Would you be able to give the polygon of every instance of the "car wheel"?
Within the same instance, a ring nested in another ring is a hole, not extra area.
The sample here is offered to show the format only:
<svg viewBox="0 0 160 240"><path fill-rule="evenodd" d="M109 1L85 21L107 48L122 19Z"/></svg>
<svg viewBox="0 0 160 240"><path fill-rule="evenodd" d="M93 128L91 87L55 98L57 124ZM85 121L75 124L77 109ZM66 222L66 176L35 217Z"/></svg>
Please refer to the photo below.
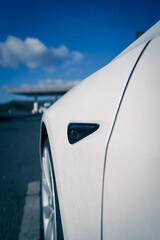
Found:
<svg viewBox="0 0 160 240"><path fill-rule="evenodd" d="M44 239L47 240L56 240L63 239L62 225L61 222L59 207L55 177L54 173L52 157L51 158L51 153L48 138L45 142L42 153L42 185L41 183L42 189L42 207L43 227L43 231Z"/></svg>

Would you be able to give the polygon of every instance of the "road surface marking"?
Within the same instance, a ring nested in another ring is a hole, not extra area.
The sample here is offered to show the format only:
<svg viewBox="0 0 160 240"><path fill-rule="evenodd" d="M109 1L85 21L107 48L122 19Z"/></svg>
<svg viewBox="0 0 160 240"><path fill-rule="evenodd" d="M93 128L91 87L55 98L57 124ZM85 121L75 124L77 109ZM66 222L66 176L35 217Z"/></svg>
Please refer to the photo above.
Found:
<svg viewBox="0 0 160 240"><path fill-rule="evenodd" d="M21 229L19 237L19 240L37 240L39 239L40 227L40 201L39 197L40 187L40 182L38 181L36 182L32 182L28 183L28 189L26 198L25 203L23 216L21 225Z"/></svg>

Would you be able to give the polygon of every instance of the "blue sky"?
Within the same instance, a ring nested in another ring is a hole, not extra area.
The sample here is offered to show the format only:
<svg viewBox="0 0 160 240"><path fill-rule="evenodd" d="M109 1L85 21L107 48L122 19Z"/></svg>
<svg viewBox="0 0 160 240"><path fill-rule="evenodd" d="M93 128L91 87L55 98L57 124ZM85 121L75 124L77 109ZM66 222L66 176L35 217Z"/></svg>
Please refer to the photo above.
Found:
<svg viewBox="0 0 160 240"><path fill-rule="evenodd" d="M122 1L108 0L104 1L100 0L95 1L83 0L75 1L77 0L31 0L2 0L0 4L0 102L6 102L16 98L21 98L6 93L6 88L23 87L40 87L76 83L85 78L108 63L130 44L135 40L137 31L146 31L160 19L160 3L158 0L146 1Z"/></svg>

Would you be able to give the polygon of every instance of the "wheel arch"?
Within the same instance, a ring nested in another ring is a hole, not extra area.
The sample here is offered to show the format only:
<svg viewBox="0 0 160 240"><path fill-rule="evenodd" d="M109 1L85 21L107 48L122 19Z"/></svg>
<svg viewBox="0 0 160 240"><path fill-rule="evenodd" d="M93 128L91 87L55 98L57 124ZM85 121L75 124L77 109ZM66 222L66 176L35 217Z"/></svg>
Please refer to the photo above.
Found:
<svg viewBox="0 0 160 240"><path fill-rule="evenodd" d="M56 179L54 165L52 160L51 164L53 172L54 183L55 191L56 202L57 202L56 208L57 224L57 230L58 238L59 240L63 240L64 239L64 235L63 230L61 216L61 210L59 204L59 196L57 187L57 183ZM42 120L40 130L41 131L40 138L40 153L42 157L42 155L43 149L46 142L47 140L48 142L49 146L49 150L52 158L51 149L49 138L49 133L48 135L49 129L47 132L47 122L46 124L44 120Z"/></svg>

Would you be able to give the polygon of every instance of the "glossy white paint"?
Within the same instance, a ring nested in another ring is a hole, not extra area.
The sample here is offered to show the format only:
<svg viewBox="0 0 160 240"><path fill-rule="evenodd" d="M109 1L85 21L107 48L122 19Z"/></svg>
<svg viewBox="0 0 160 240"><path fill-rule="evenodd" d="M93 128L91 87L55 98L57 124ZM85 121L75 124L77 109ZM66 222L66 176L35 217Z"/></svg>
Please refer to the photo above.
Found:
<svg viewBox="0 0 160 240"><path fill-rule="evenodd" d="M159 205L160 201L160 119L160 65L160 37L156 37L149 45L139 62L135 70L130 82L123 101L111 139L107 156L107 160L105 181L104 204L104 239L115 240L144 240L160 240L160 209Z"/></svg>
<svg viewBox="0 0 160 240"><path fill-rule="evenodd" d="M103 175L105 154L107 142L111 131L116 114L126 83L137 60L147 42L152 36L153 32L151 30L151 35L147 37L147 41L144 40L135 47L130 49L112 62L86 79L76 87L74 88L44 113L42 121L46 124L52 155L59 198L64 235L64 239L75 240L101 239L101 212L102 190ZM69 144L67 137L67 127L70 122L99 123L100 127L97 131L74 145ZM104 227L105 231L104 233L105 239L119 239L112 236L113 232L108 233L108 222L112 227L112 222L110 222L110 216L114 210L114 204L110 206L113 208L108 216L108 209L107 204L111 204L110 199L106 198L109 190L106 181L105 186L105 192ZM113 145L111 152L114 156L116 146ZM160 23L154 32L160 31ZM107 168L105 182L108 177L108 166ZM143 90L144 82L141 87L141 91ZM123 141L119 143L123 146ZM140 71L145 70L140 68ZM136 104L139 104L137 99ZM126 120L123 119L126 125ZM134 128L133 133L136 132ZM130 239L126 237L125 239Z"/></svg>
<svg viewBox="0 0 160 240"><path fill-rule="evenodd" d="M49 109L44 116L45 123L46 123L49 135L49 139L51 146L58 188L60 205L62 213L65 239L87 239L100 239L101 233L101 197L103 173L104 159L107 140L110 132L117 109L122 93L131 71L137 59L145 44L143 44L128 54L124 56L119 60L113 62L88 78L84 81L76 88L72 90ZM70 122L100 123L100 127L98 131L77 143L73 145L69 145L67 137L67 127Z"/></svg>

